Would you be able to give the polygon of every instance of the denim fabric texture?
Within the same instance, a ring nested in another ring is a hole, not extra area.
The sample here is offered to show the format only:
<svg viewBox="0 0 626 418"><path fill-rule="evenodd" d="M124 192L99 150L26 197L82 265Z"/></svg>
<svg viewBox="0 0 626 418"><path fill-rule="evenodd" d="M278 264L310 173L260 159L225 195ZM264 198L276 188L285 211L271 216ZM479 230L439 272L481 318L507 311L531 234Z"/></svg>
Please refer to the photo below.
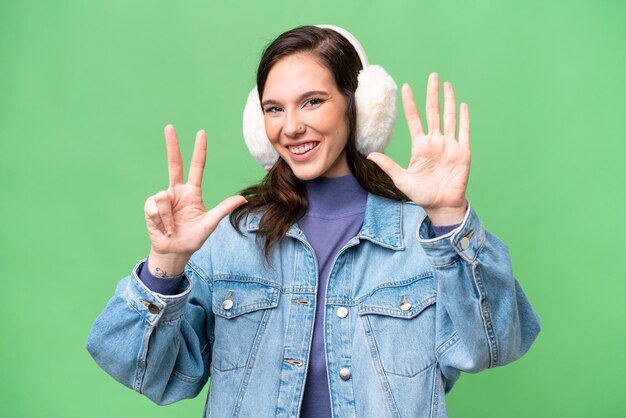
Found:
<svg viewBox="0 0 626 418"><path fill-rule="evenodd" d="M326 290L324 333L332 411L334 417L447 417L445 396L463 371L472 373L513 362L527 351L540 331L540 321L512 273L508 249L496 236L486 231L470 204L461 225L444 236L434 237L430 221L421 207L368 194L364 222L358 234L339 251L331 268ZM204 417L297 417L301 404L316 308L317 262L312 248L297 223L291 226L285 238L271 252L271 264L266 263L255 241L261 214L257 213L242 224L243 236L237 234L226 217L187 264L179 295L162 295L149 290L136 276L137 264L131 275L120 281L112 298L93 324L86 347L97 363L115 379L161 405L196 396L211 377Z"/></svg>

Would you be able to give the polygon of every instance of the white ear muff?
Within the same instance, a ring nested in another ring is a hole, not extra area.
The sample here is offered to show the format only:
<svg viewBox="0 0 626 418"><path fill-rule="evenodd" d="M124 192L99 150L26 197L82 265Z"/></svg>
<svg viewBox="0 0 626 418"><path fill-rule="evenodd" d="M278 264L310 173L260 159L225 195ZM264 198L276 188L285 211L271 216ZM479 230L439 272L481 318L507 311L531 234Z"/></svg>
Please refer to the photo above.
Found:
<svg viewBox="0 0 626 418"><path fill-rule="evenodd" d="M278 153L276 152L266 134L264 121L264 117L256 85L250 92L244 109L243 118L243 128L244 138L250 152L258 163L267 170L272 167L279 157Z"/></svg>

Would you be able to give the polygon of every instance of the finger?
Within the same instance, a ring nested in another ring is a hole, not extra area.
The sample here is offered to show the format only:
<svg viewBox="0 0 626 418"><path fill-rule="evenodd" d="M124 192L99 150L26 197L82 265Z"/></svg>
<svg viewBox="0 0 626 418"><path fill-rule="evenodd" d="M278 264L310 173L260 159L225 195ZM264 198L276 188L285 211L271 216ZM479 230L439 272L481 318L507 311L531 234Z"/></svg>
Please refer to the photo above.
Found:
<svg viewBox="0 0 626 418"><path fill-rule="evenodd" d="M158 230L164 235L167 235L163 222L160 216L159 211L156 204L155 196L150 196L146 201L144 207L145 216L147 222L149 222Z"/></svg>
<svg viewBox="0 0 626 418"><path fill-rule="evenodd" d="M461 103L460 108L459 136L459 144L464 148L468 150L470 149L470 119L468 105L465 103Z"/></svg>
<svg viewBox="0 0 626 418"><path fill-rule="evenodd" d="M396 186L400 189L404 179L404 171L400 165L399 165L392 159L386 155L378 152L372 152L366 158L370 160L377 164L392 180Z"/></svg>
<svg viewBox="0 0 626 418"><path fill-rule="evenodd" d="M443 82L444 100L444 134L447 136L451 136L455 138L456 130L457 117L456 116L456 105L455 94L452 87L451 83L447 82Z"/></svg>
<svg viewBox="0 0 626 418"><path fill-rule="evenodd" d="M175 225L172 210L170 197L168 192L164 191L159 191L155 196L155 200L158 211L166 232L168 236L172 235L175 229Z"/></svg>
<svg viewBox="0 0 626 418"><path fill-rule="evenodd" d="M402 100L404 112L407 123L410 133L411 138L413 139L422 134L423 134L423 129L419 113L417 108L412 90L409 84L405 83L402 87Z"/></svg>
<svg viewBox="0 0 626 418"><path fill-rule="evenodd" d="M439 77L437 73L431 73L428 80L426 104L426 111L428 127L428 134L440 133L440 115L439 92Z"/></svg>
<svg viewBox="0 0 626 418"><path fill-rule="evenodd" d="M206 134L204 130L200 130L196 135L195 145L192 157L190 169L189 170L188 183L200 187L201 185L206 159L207 143L206 138Z"/></svg>
<svg viewBox="0 0 626 418"><path fill-rule="evenodd" d="M168 124L165 128L166 146L167 150L168 168L170 186L178 185L183 183L183 173L182 158L175 130L171 124Z"/></svg>
<svg viewBox="0 0 626 418"><path fill-rule="evenodd" d="M212 209L205 213L203 221L203 225L208 234L212 233L222 218L223 218L239 206L248 202L243 196L237 195L225 199Z"/></svg>

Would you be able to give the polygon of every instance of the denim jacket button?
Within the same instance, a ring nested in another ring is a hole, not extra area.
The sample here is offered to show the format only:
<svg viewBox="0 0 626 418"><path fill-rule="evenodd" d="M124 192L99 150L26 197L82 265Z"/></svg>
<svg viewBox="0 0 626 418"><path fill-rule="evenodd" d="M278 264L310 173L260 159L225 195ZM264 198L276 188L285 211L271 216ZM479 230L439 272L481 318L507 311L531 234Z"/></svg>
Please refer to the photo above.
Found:
<svg viewBox="0 0 626 418"><path fill-rule="evenodd" d="M408 300L406 296L407 295L403 295L403 299L400 305L400 309L404 311L405 311L410 309L412 305L411 304Z"/></svg>
<svg viewBox="0 0 626 418"><path fill-rule="evenodd" d="M342 368L339 373L340 377L342 380L346 380L350 379L351 375L351 373L350 369L346 368Z"/></svg>
<svg viewBox="0 0 626 418"><path fill-rule="evenodd" d="M339 307L337 310L337 316L340 318L345 318L348 314L348 309L345 307Z"/></svg>
<svg viewBox="0 0 626 418"><path fill-rule="evenodd" d="M148 309L151 314L157 314L159 312L159 308L155 305L151 303L148 305Z"/></svg>
<svg viewBox="0 0 626 418"><path fill-rule="evenodd" d="M233 304L232 296L232 292L229 292L226 298L222 303L222 305L223 309L228 310L232 308Z"/></svg>
<svg viewBox="0 0 626 418"><path fill-rule="evenodd" d="M465 237L463 237L460 241L460 246L462 250L467 250L469 247L470 242L469 238Z"/></svg>

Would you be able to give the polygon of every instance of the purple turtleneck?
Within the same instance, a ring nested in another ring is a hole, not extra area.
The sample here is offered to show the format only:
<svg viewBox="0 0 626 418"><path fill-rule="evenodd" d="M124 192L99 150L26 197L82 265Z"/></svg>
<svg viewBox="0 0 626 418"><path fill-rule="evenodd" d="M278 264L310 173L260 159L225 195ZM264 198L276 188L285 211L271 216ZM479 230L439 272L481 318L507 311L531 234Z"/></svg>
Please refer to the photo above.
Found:
<svg viewBox="0 0 626 418"><path fill-rule="evenodd" d="M318 283L315 318L312 341L300 417L305 418L331 418L331 408L326 365L323 329L326 286L330 270L336 255L346 243L358 233L363 223L367 198L367 191L361 187L353 175L349 174L341 177L329 178L319 178L305 182L308 195L309 207L305 215L298 222L305 236L313 248L318 262Z"/></svg>
<svg viewBox="0 0 626 418"><path fill-rule="evenodd" d="M318 285L314 328L300 417L330 418L332 416L326 366L323 330L326 286L330 269L336 255L343 246L359 232L364 219L367 197L367 191L363 189L352 174L333 178L319 178L305 182L309 205L307 212L298 222L306 238L313 248L318 264ZM176 294L182 279L182 275L169 278L154 277L142 264L138 273L141 280L153 291L163 294ZM448 233L459 225L433 227L433 237Z"/></svg>

